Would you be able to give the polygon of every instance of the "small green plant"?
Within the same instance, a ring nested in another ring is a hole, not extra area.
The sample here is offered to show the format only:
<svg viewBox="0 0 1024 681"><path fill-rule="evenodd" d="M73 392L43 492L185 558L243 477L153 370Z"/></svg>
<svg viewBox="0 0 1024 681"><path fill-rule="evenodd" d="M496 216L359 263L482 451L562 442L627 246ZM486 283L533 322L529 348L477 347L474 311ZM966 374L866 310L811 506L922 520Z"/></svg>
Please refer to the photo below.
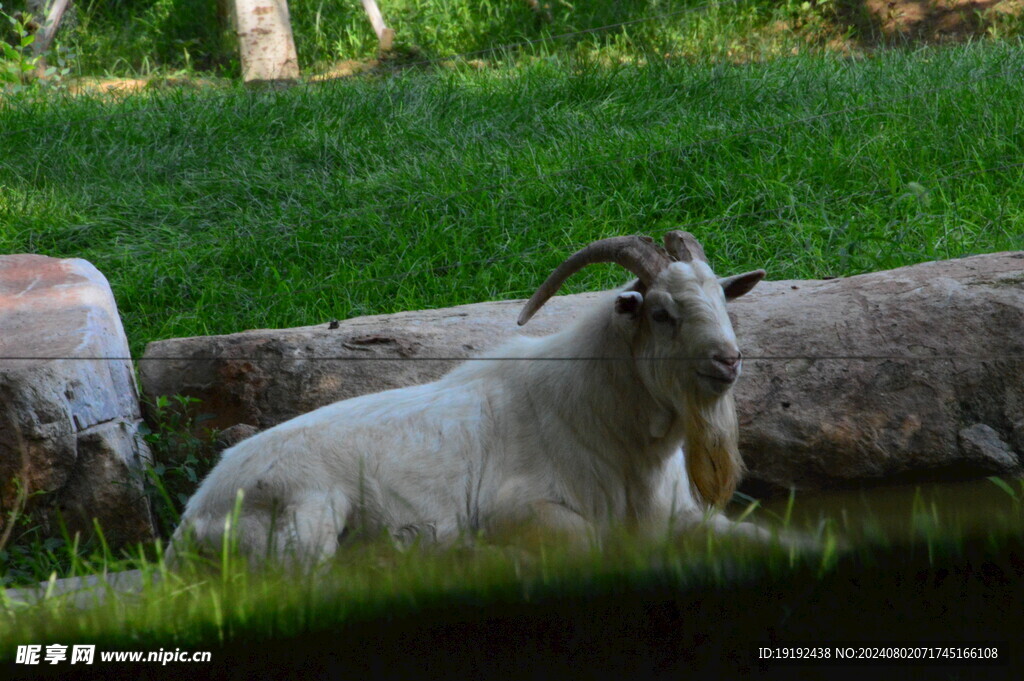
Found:
<svg viewBox="0 0 1024 681"><path fill-rule="evenodd" d="M834 0L787 0L783 6L783 11L789 18L791 26L809 41L822 43L830 38L841 36L849 38L851 34L848 28L844 33L837 19L836 5Z"/></svg>
<svg viewBox="0 0 1024 681"><path fill-rule="evenodd" d="M208 429L200 436L196 434L203 422L209 420L210 414L196 414L200 399L175 394L174 397L160 396L148 406L153 427L143 424L141 431L153 454L154 462L146 468L144 488L149 499L157 531L162 537L168 537L176 526L182 509L201 479L212 467L214 460L214 440L217 432Z"/></svg>
<svg viewBox="0 0 1024 681"><path fill-rule="evenodd" d="M13 39L13 44L5 40L0 40L0 49L2 53L0 60L0 83L14 85L21 85L27 83L40 62L41 56L31 54L31 45L36 41L31 27L34 23L31 17L17 12L15 16L6 14L3 10L4 5L0 4L0 23L6 22L9 26L9 31Z"/></svg>
<svg viewBox="0 0 1024 681"><path fill-rule="evenodd" d="M65 575L74 573L76 568L95 548L93 539L84 540L78 535L71 537L60 517L50 518L32 509L32 498L46 495L44 490L30 491L15 478L14 482L15 500L11 507L4 510L0 527L0 587L39 582L54 574Z"/></svg>
<svg viewBox="0 0 1024 681"><path fill-rule="evenodd" d="M1020 36L1024 29L1024 13L1019 4L1014 6L1010 3L1001 3L997 6L993 6L983 10L976 11L979 22L983 25L987 25L984 31L993 39L1008 39Z"/></svg>
<svg viewBox="0 0 1024 681"><path fill-rule="evenodd" d="M72 70L72 63L74 56L67 47L58 46L48 51L46 55L34 53L32 47L36 40L35 32L40 26L31 15L20 12L10 16L2 10L4 5L0 4L0 24L9 24L8 39L0 39L0 86L5 86L9 89L18 90L33 85L42 85L58 88L63 87ZM4 35L4 29L0 29L0 36Z"/></svg>

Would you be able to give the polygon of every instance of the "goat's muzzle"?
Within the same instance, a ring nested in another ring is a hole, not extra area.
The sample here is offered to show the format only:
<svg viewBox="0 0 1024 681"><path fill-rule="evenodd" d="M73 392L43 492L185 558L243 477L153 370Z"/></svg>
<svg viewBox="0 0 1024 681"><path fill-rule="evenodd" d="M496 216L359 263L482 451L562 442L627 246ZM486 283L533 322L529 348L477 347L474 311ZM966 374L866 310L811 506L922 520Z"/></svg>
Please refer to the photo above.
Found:
<svg viewBox="0 0 1024 681"><path fill-rule="evenodd" d="M741 354L737 351L716 353L707 362L703 362L697 371L698 375L705 379L705 384L711 388L713 392L722 392L730 387L739 376L741 369Z"/></svg>

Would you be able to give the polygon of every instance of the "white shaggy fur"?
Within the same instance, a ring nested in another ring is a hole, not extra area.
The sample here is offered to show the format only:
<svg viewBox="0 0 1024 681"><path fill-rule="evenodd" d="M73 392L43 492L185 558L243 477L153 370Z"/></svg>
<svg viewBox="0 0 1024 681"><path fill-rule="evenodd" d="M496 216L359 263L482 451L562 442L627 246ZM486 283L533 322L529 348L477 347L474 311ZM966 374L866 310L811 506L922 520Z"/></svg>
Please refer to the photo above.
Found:
<svg viewBox="0 0 1024 681"><path fill-rule="evenodd" d="M343 531L387 531L400 536L424 535L442 542L464 532L493 531L530 522L583 538L598 536L615 524L654 534L710 520L710 527L759 534L757 527L732 524L712 508L729 498L740 472L731 378L722 379L714 355L733 357L737 376L739 353L725 307L727 294L742 295L765 274L759 271L719 281L703 261L671 263L643 295L633 285L609 294L567 329L542 339L518 337L483 359L465 363L435 383L367 395L325 406L260 433L227 450L188 503L176 538L189 531L201 543L217 546L241 490L241 510L235 530L242 547L255 558L276 553L314 560L334 554Z"/></svg>

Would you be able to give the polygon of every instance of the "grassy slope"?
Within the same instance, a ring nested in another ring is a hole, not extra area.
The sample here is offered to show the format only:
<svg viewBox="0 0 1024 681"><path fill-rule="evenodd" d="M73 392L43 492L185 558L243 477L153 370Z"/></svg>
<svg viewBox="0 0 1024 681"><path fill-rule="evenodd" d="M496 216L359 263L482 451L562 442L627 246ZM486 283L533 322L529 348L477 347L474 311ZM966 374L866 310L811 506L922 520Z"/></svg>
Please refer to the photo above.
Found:
<svg viewBox="0 0 1024 681"><path fill-rule="evenodd" d="M566 252L595 237L684 226L698 234L721 273L764 265L775 278L850 274L922 261L1024 246L1021 191L1020 52L1013 44L993 44L881 55L869 60L793 58L746 66L690 66L674 62L612 68L558 60L483 71L448 70L314 84L280 92L162 92L120 100L13 101L0 119L0 252L31 252L89 258L111 279L135 353L153 338L319 323L331 318L527 295ZM581 275L569 288L579 290L611 285L622 277L611 268Z"/></svg>

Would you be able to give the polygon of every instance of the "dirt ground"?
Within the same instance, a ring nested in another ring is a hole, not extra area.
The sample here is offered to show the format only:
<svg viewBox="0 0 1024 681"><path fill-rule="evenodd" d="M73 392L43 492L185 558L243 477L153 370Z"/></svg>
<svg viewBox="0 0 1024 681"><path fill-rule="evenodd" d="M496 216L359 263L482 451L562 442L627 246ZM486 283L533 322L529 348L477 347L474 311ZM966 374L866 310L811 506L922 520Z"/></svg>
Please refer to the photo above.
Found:
<svg viewBox="0 0 1024 681"><path fill-rule="evenodd" d="M841 21L856 28L858 41L864 44L887 42L938 43L960 41L998 31L1017 20L1024 6L1024 0L864 0L853 2L841 0L838 12Z"/></svg>

